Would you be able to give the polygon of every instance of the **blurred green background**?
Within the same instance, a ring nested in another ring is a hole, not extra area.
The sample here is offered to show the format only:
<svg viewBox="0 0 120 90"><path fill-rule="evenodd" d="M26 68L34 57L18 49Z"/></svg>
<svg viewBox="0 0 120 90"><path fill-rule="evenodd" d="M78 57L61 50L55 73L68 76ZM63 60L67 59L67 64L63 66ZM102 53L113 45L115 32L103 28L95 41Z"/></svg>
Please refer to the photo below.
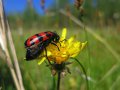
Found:
<svg viewBox="0 0 120 90"><path fill-rule="evenodd" d="M119 90L120 86L120 74L119 69L120 71L120 65L119 61L120 59L117 61L113 54L108 50L104 44L100 42L100 40L95 37L91 34L87 32L82 28L72 21L69 17L62 14L58 11L61 9L65 10L68 14L71 14L75 16L78 20L82 21L85 25L85 27L87 27L91 28L94 33L102 37L113 49L119 56L120 58L120 34L120 1L118 0L84 0L82 7L84 11L82 12L81 13L81 9L77 9L74 4L74 0L73 1L69 0L55 0L53 4L48 8L47 8L46 4L49 0L38 0L40 4L40 6L43 10L45 12L41 14L37 12L36 11L33 4L34 0L28 0L27 5L23 12L12 13L7 13L7 17L9 22L16 51L23 79L23 83L25 88L25 90L52 90L53 80L51 73L51 71L47 68L45 63L38 65L36 60L35 60L28 62L24 60L25 55L26 51L24 47L24 41L30 36L43 31L56 31L60 36L61 34L62 28L66 27L68 30L67 35L68 39L71 36L76 35L77 39L81 41L82 42L88 41L88 43L84 50L77 56L77 59L81 62L85 69L87 73L88 77L90 77L89 84L89 89L92 90ZM81 73L82 69L80 67L77 63L73 62L73 64L69 65L70 71L71 69L71 74L66 74L68 75L61 79L61 90L86 90L86 83L85 79L81 77ZM1 90L16 90L14 83L9 70L5 62L5 61L0 58L0 84ZM6 7L7 8L8 7L4 5L4 7Z"/></svg>

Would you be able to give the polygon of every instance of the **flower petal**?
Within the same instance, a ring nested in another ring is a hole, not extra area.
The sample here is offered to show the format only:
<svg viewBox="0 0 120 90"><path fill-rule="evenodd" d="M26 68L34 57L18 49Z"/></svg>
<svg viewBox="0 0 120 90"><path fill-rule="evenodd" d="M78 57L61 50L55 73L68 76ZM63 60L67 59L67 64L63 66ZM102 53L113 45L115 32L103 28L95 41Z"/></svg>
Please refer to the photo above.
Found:
<svg viewBox="0 0 120 90"><path fill-rule="evenodd" d="M74 41L75 37L76 36L72 36L72 37L68 39L68 43L70 44Z"/></svg>
<svg viewBox="0 0 120 90"><path fill-rule="evenodd" d="M79 53L81 49L79 48L81 44L79 43L81 42L74 42L72 46L68 48L70 49L68 51L70 55L70 57L75 57L78 53L79 55Z"/></svg>
<svg viewBox="0 0 120 90"><path fill-rule="evenodd" d="M87 43L88 42L82 43L78 42L74 42L73 46L69 48L72 48L70 49L69 50L70 57L74 57L78 55L85 46Z"/></svg>
<svg viewBox="0 0 120 90"><path fill-rule="evenodd" d="M63 28L61 37L60 41L65 40L63 39L67 39L66 38L67 29L65 28Z"/></svg>
<svg viewBox="0 0 120 90"><path fill-rule="evenodd" d="M81 50L86 46L87 42L87 41L84 43L82 43L81 48Z"/></svg>
<svg viewBox="0 0 120 90"><path fill-rule="evenodd" d="M38 61L38 65L42 64L46 58L44 57L42 58L40 58L42 59Z"/></svg>

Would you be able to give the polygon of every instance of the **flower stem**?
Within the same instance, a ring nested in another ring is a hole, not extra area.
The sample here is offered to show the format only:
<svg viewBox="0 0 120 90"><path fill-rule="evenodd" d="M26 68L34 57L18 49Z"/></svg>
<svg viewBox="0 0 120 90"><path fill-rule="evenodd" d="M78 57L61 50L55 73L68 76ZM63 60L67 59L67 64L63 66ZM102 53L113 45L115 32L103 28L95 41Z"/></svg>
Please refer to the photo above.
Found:
<svg viewBox="0 0 120 90"><path fill-rule="evenodd" d="M84 66L80 63L78 59L74 58L71 59L73 59L80 65L85 75L86 82L87 86L87 90L89 90L89 84L86 71L85 70Z"/></svg>
<svg viewBox="0 0 120 90"><path fill-rule="evenodd" d="M56 81L54 75L52 78L52 86L50 90L56 90L56 82L55 84Z"/></svg>
<svg viewBox="0 0 120 90"><path fill-rule="evenodd" d="M58 72L58 76L57 85L57 90L60 90L60 81L61 77L60 76L61 72Z"/></svg>

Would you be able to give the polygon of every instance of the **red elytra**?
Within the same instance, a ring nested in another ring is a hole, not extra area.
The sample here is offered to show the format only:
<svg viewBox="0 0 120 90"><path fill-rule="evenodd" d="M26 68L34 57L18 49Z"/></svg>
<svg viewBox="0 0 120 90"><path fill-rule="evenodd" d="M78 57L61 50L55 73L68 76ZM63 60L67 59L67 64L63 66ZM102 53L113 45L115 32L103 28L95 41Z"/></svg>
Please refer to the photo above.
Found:
<svg viewBox="0 0 120 90"><path fill-rule="evenodd" d="M43 40L41 41L45 41L49 39L50 37L47 36L48 33L51 37L53 34L52 32L41 32L43 33L39 33L38 35L43 37Z"/></svg>
<svg viewBox="0 0 120 90"><path fill-rule="evenodd" d="M38 43L39 41L37 38L36 40L37 36L35 35L27 39L26 44L27 47L31 46L32 42Z"/></svg>
<svg viewBox="0 0 120 90"><path fill-rule="evenodd" d="M33 46L31 45L37 44L42 42L46 42L44 41L51 39L51 37L58 36L57 34L53 32L48 31L46 32L42 32L34 35L28 38L25 42L25 46L28 47Z"/></svg>

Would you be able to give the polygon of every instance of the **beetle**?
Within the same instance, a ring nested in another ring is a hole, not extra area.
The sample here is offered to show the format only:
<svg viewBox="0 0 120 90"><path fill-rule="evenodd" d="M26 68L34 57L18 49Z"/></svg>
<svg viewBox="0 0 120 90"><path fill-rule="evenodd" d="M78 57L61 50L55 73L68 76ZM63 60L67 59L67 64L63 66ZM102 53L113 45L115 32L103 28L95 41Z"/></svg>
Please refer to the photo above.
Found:
<svg viewBox="0 0 120 90"><path fill-rule="evenodd" d="M58 34L54 32L48 31L44 32L42 32L34 35L30 37L26 40L24 44L25 44L25 47L27 51L26 52L26 60L29 60L27 61L35 59L36 58L45 50L46 51L46 47L51 43L52 44L58 47L56 44L57 43L58 43L60 38ZM46 52L46 56L47 56L47 52ZM59 48L58 49L59 51Z"/></svg>

